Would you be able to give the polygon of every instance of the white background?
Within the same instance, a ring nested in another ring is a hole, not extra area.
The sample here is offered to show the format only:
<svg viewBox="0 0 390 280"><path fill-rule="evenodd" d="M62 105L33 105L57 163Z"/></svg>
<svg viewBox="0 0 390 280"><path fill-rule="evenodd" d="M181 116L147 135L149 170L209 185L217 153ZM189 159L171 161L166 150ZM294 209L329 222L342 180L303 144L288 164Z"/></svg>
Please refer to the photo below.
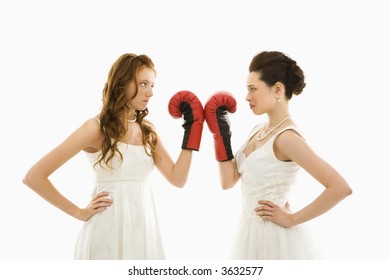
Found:
<svg viewBox="0 0 390 280"><path fill-rule="evenodd" d="M241 146L254 124L265 120L265 116L254 116L245 101L247 69L251 59L256 53L265 50L281 50L296 60L306 74L307 86L301 95L293 98L290 103L291 114L314 150L336 168L349 182L355 193L324 215L307 223L325 258L333 260L384 260L390 257L388 217L389 187L388 181L389 167L386 161L390 158L387 114L390 67L388 33L389 20L385 1L176 1L1 1L0 9L1 150L1 154L0 259L7 260L70 260L82 223L56 209L22 184L23 175L39 158L57 145L86 120L100 112L101 94L110 66L122 53L148 54L154 61L158 74L153 98L149 106L150 116L171 156L176 159L179 153L183 133L182 120L172 119L167 112L168 99L176 92L183 89L192 90L204 104L209 95L218 90L229 90L237 99L238 111L230 116L234 152ZM155 170L152 180L167 260L208 260L227 259L240 209L240 190L239 183L230 191L221 191L210 131L205 124L200 153L194 153L190 176L184 190L173 187ZM80 153L50 177L60 191L81 207L87 204L92 190L91 171L84 154ZM290 203L295 210L312 201L322 190L321 186L302 170L298 183L293 188Z"/></svg>

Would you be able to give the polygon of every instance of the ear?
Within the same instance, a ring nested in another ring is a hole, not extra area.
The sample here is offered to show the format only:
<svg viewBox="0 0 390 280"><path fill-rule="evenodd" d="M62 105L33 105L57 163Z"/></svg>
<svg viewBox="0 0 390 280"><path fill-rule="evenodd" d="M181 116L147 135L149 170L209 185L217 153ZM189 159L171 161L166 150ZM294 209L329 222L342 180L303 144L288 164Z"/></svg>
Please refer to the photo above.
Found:
<svg viewBox="0 0 390 280"><path fill-rule="evenodd" d="M285 88L283 84L284 83L278 82L277 81L274 85L274 87L275 93L280 95L284 94L285 90Z"/></svg>

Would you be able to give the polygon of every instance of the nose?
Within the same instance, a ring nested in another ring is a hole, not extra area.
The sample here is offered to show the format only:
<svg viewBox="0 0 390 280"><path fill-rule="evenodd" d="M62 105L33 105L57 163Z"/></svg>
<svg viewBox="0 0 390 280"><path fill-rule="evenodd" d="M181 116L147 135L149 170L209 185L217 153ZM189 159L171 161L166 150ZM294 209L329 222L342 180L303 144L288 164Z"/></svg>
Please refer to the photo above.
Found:
<svg viewBox="0 0 390 280"><path fill-rule="evenodd" d="M246 96L245 100L249 102L251 99L249 90Z"/></svg>
<svg viewBox="0 0 390 280"><path fill-rule="evenodd" d="M150 97L149 98L153 96L153 88L149 88L146 92L146 97Z"/></svg>

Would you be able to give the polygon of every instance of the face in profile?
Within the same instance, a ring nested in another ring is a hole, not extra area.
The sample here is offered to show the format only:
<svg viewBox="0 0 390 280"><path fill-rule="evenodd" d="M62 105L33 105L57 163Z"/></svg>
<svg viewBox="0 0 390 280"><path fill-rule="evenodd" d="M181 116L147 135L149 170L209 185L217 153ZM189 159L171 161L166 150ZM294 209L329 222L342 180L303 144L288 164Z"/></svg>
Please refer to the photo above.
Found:
<svg viewBox="0 0 390 280"><path fill-rule="evenodd" d="M247 88L248 92L245 100L249 102L249 106L252 111L255 115L260 115L270 110L275 103L275 94L272 88L267 85L264 81L260 80L260 73L256 72L249 72L247 80Z"/></svg>
<svg viewBox="0 0 390 280"><path fill-rule="evenodd" d="M134 80L129 86L127 93L130 99L128 102L129 107L138 110L145 110L151 97L153 96L153 91L154 83L156 75L155 71L152 68L142 67L137 74L137 85Z"/></svg>

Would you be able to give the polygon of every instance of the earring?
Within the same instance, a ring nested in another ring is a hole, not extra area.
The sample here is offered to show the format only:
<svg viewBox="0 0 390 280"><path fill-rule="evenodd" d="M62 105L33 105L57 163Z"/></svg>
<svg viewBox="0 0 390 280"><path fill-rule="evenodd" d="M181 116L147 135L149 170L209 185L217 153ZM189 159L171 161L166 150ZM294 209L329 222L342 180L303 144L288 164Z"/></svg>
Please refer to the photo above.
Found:
<svg viewBox="0 0 390 280"><path fill-rule="evenodd" d="M278 103L282 102L281 101L280 96L276 95L275 98L276 98Z"/></svg>

